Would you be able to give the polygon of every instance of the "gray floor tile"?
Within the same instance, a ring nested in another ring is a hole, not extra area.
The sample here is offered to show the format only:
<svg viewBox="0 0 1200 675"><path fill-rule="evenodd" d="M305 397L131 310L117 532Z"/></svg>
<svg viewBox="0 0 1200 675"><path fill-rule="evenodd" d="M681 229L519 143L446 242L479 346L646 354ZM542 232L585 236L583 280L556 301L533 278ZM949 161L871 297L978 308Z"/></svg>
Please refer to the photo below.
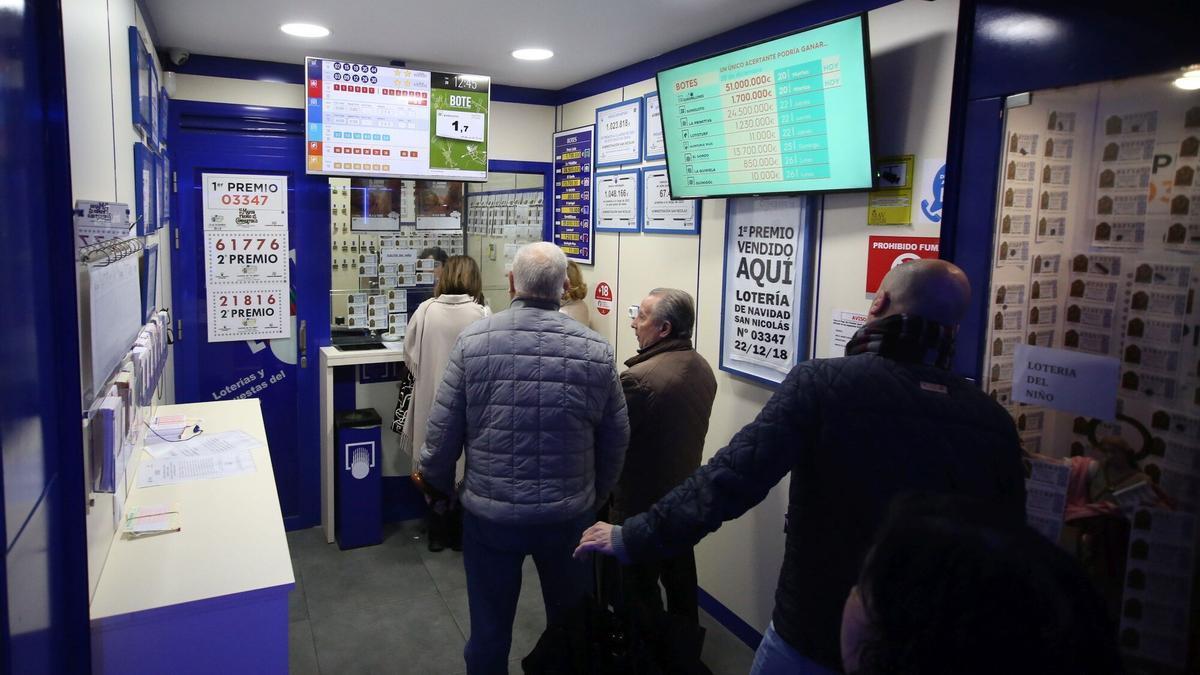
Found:
<svg viewBox="0 0 1200 675"><path fill-rule="evenodd" d="M289 622L294 622L308 619L307 603L303 585L302 578L297 575L296 578L295 587L290 591L288 600Z"/></svg>
<svg viewBox="0 0 1200 675"><path fill-rule="evenodd" d="M464 669L462 653L464 641L448 609L439 596L434 595L403 602L376 603L357 609L343 610L311 620L321 672L326 673L418 673L431 675L457 673Z"/></svg>
<svg viewBox="0 0 1200 675"><path fill-rule="evenodd" d="M708 614L701 609L700 614L700 623L706 630L705 640L702 652L702 660L712 671L716 675L742 675L748 673L753 662L754 652L747 645Z"/></svg>
<svg viewBox="0 0 1200 675"><path fill-rule="evenodd" d="M308 613L311 619L321 618L338 611L364 607L381 603L405 601L421 597L438 595L433 581L415 548L380 545L341 552L335 547L300 558Z"/></svg>
<svg viewBox="0 0 1200 675"><path fill-rule="evenodd" d="M310 623L306 620L289 623L289 672L293 675L318 675L319 673L314 641Z"/></svg>
<svg viewBox="0 0 1200 675"><path fill-rule="evenodd" d="M429 552L422 543L417 549L423 562L439 591L443 594L466 588L466 578L463 563L462 553L447 549L440 552Z"/></svg>
<svg viewBox="0 0 1200 675"><path fill-rule="evenodd" d="M513 628L513 637L510 658L521 659L532 650L546 627L544 604L539 590L532 594L526 593L524 584L518 602ZM470 637L470 616L468 595L465 589L444 595L447 604L465 639Z"/></svg>

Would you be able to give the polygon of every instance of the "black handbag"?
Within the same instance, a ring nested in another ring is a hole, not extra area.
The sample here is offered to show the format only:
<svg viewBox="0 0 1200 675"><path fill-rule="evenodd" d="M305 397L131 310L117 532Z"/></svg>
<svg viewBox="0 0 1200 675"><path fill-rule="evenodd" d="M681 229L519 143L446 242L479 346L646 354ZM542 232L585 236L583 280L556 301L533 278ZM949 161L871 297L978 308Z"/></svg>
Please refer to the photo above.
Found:
<svg viewBox="0 0 1200 675"><path fill-rule="evenodd" d="M404 439L408 413L410 408L414 385L414 379L406 364L400 363L400 375L398 383L398 396L391 428ZM411 435L407 435L410 440Z"/></svg>

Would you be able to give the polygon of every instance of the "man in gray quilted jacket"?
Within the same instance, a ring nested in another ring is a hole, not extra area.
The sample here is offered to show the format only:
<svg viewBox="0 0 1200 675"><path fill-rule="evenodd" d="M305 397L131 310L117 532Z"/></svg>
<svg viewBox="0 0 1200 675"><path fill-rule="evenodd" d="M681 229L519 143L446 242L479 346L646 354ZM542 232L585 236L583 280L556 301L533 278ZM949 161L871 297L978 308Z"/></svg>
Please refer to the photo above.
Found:
<svg viewBox="0 0 1200 675"><path fill-rule="evenodd" d="M549 625L563 620L566 612L583 598L590 585L590 567L571 558L579 533L594 521L596 509L609 496L621 472L629 431L625 400L615 364L613 348L601 336L558 310L566 282L567 257L555 245L543 241L519 249L509 282L516 297L509 309L471 325L460 334L436 394L420 459L422 475L429 487L452 494L456 459L466 451L466 474L458 494L465 509L463 547L472 631L464 652L469 675L506 673L524 557L532 555L537 567Z"/></svg>

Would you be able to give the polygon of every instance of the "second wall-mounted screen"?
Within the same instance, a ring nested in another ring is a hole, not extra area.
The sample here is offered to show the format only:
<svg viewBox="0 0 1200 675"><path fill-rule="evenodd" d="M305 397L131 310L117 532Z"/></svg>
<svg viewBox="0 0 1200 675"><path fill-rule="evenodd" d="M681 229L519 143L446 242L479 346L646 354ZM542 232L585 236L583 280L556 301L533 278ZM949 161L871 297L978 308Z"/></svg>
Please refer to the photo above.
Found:
<svg viewBox="0 0 1200 675"><path fill-rule="evenodd" d="M657 77L672 197L688 198L866 189L872 186L867 57L867 28L865 15L860 15L661 71Z"/></svg>
<svg viewBox="0 0 1200 675"><path fill-rule="evenodd" d="M487 175L490 77L432 72L308 57L306 61L306 171L310 174L472 181L486 181Z"/></svg>

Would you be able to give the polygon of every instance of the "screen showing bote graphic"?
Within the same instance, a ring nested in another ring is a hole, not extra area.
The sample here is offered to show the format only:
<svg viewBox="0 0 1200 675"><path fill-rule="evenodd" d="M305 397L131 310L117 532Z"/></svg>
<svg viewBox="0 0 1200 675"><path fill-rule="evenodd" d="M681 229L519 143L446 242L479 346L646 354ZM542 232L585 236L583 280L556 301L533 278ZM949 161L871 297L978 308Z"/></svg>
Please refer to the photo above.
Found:
<svg viewBox="0 0 1200 675"><path fill-rule="evenodd" d="M868 189L872 184L867 59L867 26L864 14L658 72L657 79L672 198L687 198Z"/></svg>
<svg viewBox="0 0 1200 675"><path fill-rule="evenodd" d="M472 181L487 180L488 122L490 78L483 76L433 72L308 57L306 61L307 82L306 121L306 172L310 174Z"/></svg>

